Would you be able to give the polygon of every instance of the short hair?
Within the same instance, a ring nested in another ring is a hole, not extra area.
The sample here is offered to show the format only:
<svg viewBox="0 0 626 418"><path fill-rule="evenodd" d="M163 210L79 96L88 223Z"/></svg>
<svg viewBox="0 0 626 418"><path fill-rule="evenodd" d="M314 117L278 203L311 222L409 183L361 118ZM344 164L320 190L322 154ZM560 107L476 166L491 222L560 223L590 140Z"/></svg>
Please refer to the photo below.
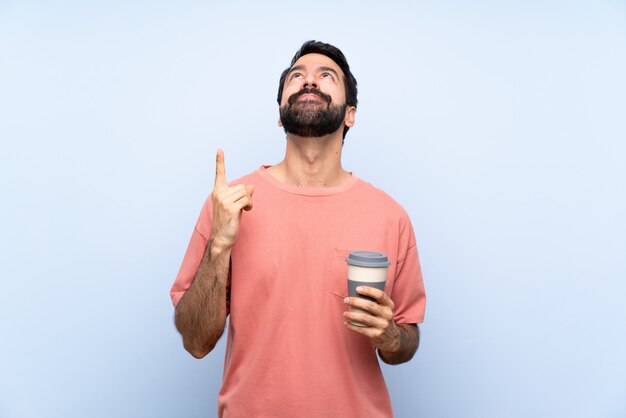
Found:
<svg viewBox="0 0 626 418"><path fill-rule="evenodd" d="M280 107L284 85L286 77L290 70L298 59L305 55L315 53L327 56L339 66L344 75L344 84L346 96L346 105L357 107L357 82L354 76L351 72L347 61L340 49L332 45L314 40L311 40L304 43L296 53L293 58L289 67L283 71L280 77L277 100ZM346 135L349 127L344 125L343 139Z"/></svg>

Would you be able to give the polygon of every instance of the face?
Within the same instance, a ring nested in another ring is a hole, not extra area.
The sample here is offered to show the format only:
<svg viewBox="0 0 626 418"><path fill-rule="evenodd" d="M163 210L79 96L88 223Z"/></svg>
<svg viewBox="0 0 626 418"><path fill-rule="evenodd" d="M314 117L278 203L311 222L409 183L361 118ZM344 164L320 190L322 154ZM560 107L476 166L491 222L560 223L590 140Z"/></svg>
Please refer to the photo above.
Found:
<svg viewBox="0 0 626 418"><path fill-rule="evenodd" d="M355 107L346 105L344 78L344 74L333 60L321 54L307 54L296 61L287 75L281 100L279 124L283 126L286 132L303 137L319 137L335 132L345 124L351 127L354 122Z"/></svg>

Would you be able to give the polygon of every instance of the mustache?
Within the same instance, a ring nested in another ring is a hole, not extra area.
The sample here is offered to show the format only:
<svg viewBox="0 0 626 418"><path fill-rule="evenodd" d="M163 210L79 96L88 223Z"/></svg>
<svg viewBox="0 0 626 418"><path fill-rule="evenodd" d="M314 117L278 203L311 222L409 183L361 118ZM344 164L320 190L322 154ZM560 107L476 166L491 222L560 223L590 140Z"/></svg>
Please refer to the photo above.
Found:
<svg viewBox="0 0 626 418"><path fill-rule="evenodd" d="M318 90L314 88L305 88L295 93L288 98L288 104L290 105L294 103L300 96L307 94L312 94L318 96L329 104L331 103L331 96L323 93Z"/></svg>

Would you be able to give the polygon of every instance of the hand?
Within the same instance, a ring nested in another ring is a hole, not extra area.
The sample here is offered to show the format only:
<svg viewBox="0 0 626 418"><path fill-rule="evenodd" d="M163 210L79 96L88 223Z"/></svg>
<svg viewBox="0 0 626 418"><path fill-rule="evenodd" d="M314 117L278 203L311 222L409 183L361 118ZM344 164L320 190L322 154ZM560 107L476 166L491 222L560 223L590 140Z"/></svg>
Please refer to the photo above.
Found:
<svg viewBox="0 0 626 418"><path fill-rule="evenodd" d="M252 197L254 189L252 185L235 185L231 187L227 185L224 160L224 154L222 150L218 149L216 157L216 170L214 188L212 193L213 213L213 220L211 233L212 243L214 247L223 250L229 249L234 245L239 229L241 218L244 210L248 211L252 209L253 204Z"/></svg>
<svg viewBox="0 0 626 418"><path fill-rule="evenodd" d="M369 337L372 343L379 349L384 351L393 352L397 350L400 343L400 330L393 320L394 314L394 303L384 292L378 289L366 286L360 286L356 288L358 293L375 299L377 303L357 297L348 297L343 300L349 306L360 309L362 311L348 311L344 312L344 317L348 320L344 324L350 329L358 333ZM356 326L351 324L350 321L366 325L364 326Z"/></svg>

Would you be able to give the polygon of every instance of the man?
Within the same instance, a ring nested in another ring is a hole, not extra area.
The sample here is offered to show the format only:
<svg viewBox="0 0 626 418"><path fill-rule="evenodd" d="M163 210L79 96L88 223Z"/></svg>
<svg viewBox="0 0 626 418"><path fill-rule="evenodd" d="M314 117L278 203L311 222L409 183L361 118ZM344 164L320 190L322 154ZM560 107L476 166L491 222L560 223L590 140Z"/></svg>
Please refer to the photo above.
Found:
<svg viewBox="0 0 626 418"><path fill-rule="evenodd" d="M341 164L342 143L349 128L354 125L357 102L356 81L342 52L334 46L311 40L302 46L280 78L278 97L280 120L287 137L285 159L275 166L265 166L233 183L227 184L223 151L217 151L214 190L201 211L182 265L170 293L176 309L175 320L185 348L198 359L212 351L230 316L222 387L218 397L218 414L225 417L389 417L394 413L376 355L390 365L410 361L419 343L418 323L423 321L425 298L414 234L406 212L385 193L344 170ZM391 262L384 291L365 286L357 290L377 302L347 296L347 256L349 251L362 249L387 253ZM350 305L365 312L347 312ZM366 324L360 328L350 322Z"/></svg>

